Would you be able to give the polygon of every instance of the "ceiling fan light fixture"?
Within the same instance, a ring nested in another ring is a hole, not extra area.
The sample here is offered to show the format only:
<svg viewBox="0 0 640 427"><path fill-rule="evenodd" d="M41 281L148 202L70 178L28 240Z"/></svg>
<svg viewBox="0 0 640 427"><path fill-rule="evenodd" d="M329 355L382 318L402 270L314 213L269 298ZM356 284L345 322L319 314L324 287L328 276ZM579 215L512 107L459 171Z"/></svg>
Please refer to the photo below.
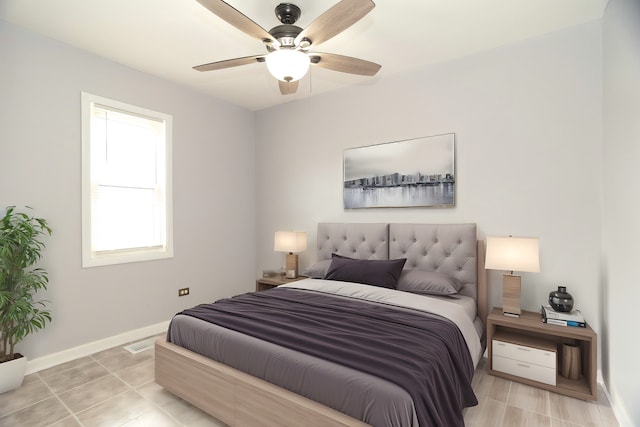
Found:
<svg viewBox="0 0 640 427"><path fill-rule="evenodd" d="M296 81L305 76L309 68L310 63L310 59L305 53L295 49L280 49L269 53L266 57L266 62L268 70L276 79L287 82Z"/></svg>

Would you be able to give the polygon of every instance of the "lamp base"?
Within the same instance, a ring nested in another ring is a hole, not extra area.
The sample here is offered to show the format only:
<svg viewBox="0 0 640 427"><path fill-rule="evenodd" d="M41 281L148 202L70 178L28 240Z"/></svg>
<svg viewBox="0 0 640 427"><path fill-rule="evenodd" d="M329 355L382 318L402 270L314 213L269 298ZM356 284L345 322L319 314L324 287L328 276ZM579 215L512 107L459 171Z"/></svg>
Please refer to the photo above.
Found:
<svg viewBox="0 0 640 427"><path fill-rule="evenodd" d="M516 275L503 274L503 314L508 316L519 317L521 313L520 301L521 291L521 277Z"/></svg>
<svg viewBox="0 0 640 427"><path fill-rule="evenodd" d="M291 279L298 277L298 254L289 253L286 255L285 268L286 273L284 277Z"/></svg>

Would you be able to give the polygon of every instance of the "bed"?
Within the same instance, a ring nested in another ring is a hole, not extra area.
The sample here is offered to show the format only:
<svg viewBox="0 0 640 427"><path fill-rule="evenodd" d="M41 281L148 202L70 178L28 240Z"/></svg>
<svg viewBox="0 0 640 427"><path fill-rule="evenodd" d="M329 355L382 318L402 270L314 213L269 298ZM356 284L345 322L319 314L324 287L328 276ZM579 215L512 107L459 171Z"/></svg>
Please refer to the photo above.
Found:
<svg viewBox="0 0 640 427"><path fill-rule="evenodd" d="M487 314L486 275L483 269L484 252L482 242L477 241L475 224L361 224L320 223L317 236L317 262L305 271L312 277L269 291L243 295L216 303L219 313L212 314L207 307L196 307L174 316L166 339L156 342L155 374L158 384L231 426L408 426L445 424L462 425L462 407L472 405L474 397L469 396L470 378L485 348L484 329ZM426 379L417 380L429 385L429 393L414 384L398 384L400 377L415 369L415 357L389 370L380 360L390 356L393 340L403 340L400 349L415 345L417 354L433 353L435 368L424 368ZM336 329L338 324L377 331L357 349L350 335ZM378 284L372 286L365 281L382 279L391 263L400 291ZM427 344L427 339L442 327L443 336L457 336L441 344ZM355 353L370 359L354 362L345 353ZM449 289L443 278L453 278L455 292ZM362 277L365 284L351 282L351 274ZM435 349L448 347L450 355L439 355ZM404 335L419 329L425 336ZM428 289L422 288L425 274L429 277ZM258 325L246 319L253 317L261 320ZM396 260L403 260L399 272ZM313 339L314 333L323 339Z"/></svg>

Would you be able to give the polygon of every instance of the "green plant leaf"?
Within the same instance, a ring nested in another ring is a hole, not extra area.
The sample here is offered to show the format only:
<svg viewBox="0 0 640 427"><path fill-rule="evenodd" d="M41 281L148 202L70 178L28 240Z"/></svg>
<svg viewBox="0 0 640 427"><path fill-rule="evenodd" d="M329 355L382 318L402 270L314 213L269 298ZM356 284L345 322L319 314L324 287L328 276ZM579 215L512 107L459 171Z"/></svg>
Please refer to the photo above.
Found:
<svg viewBox="0 0 640 427"><path fill-rule="evenodd" d="M52 231L44 219L31 216L25 212L19 212L12 206L8 206L5 211L0 222L0 360L12 360L14 353L14 346L29 334L44 328L47 322L51 322L52 317L50 311L46 310L46 300L34 300L35 294L42 290L46 290L49 282L47 273L44 269L34 266L41 258L45 245L41 238L47 235L51 235Z"/></svg>

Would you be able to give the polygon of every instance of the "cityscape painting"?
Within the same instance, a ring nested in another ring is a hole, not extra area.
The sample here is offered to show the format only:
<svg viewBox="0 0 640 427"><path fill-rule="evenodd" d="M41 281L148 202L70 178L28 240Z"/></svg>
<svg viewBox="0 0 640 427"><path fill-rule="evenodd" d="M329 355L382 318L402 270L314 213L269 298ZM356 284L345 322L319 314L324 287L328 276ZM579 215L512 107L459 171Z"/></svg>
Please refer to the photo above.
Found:
<svg viewBox="0 0 640 427"><path fill-rule="evenodd" d="M343 194L345 209L388 207L455 207L455 139L452 133L349 149L344 150L344 181Z"/></svg>

